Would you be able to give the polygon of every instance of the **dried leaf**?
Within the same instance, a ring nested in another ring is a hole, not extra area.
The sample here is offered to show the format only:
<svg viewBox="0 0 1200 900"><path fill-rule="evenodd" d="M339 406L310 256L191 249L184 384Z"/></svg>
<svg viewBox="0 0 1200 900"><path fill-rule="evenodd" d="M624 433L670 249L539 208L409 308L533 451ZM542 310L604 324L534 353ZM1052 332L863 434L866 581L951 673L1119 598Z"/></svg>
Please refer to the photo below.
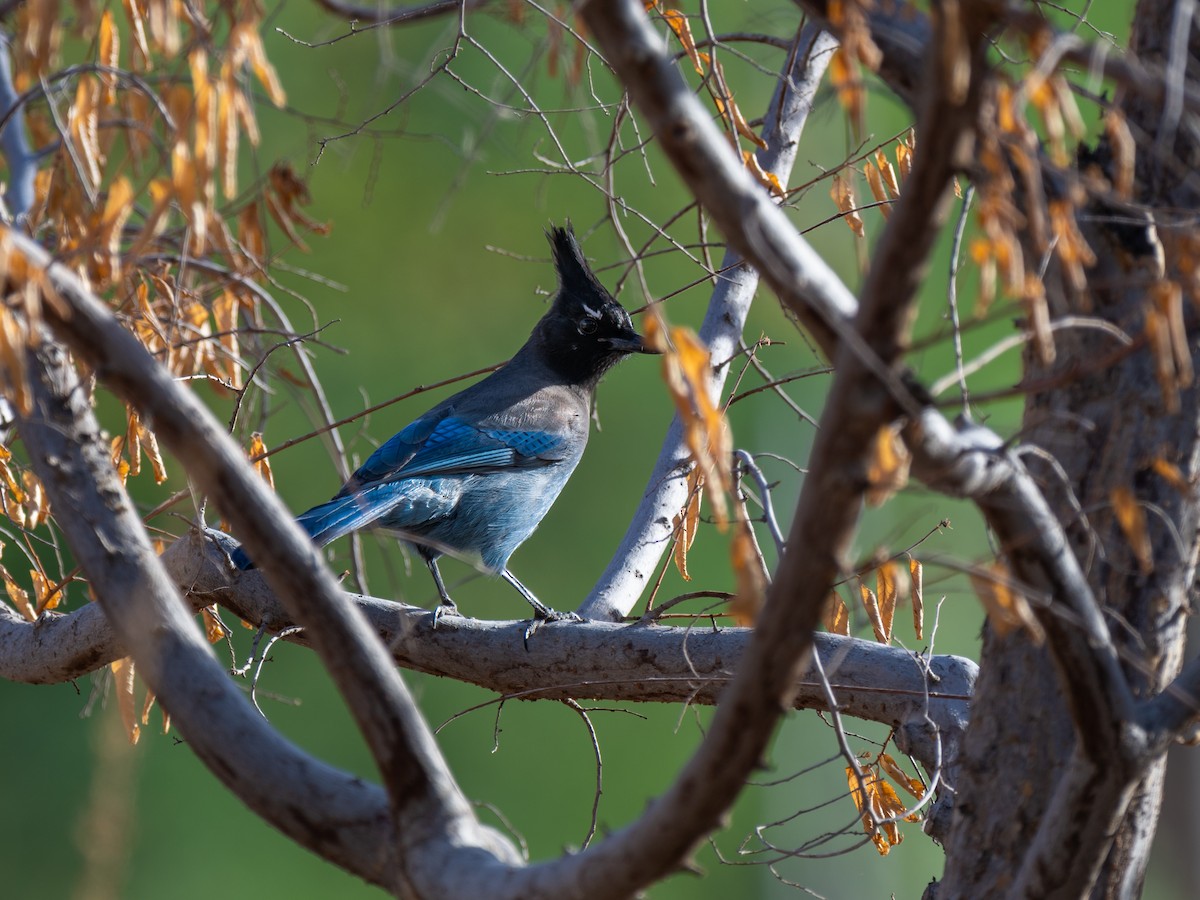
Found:
<svg viewBox="0 0 1200 900"><path fill-rule="evenodd" d="M915 144L915 131L911 128L906 139L898 142L895 149L895 153L902 181L907 179L912 169Z"/></svg>
<svg viewBox="0 0 1200 900"><path fill-rule="evenodd" d="M915 635L918 640L923 640L923 564L918 560L910 556L909 561L910 580L912 585L911 594Z"/></svg>
<svg viewBox="0 0 1200 900"><path fill-rule="evenodd" d="M155 703L156 699L156 695L147 688L143 703L140 719L140 725L148 725L149 714Z"/></svg>
<svg viewBox="0 0 1200 900"><path fill-rule="evenodd" d="M224 379L234 390L242 389L242 368L239 361L240 351L237 314L240 307L240 301L234 290L228 287L213 301L213 316L220 346L224 351L224 355L217 366L215 374Z"/></svg>
<svg viewBox="0 0 1200 900"><path fill-rule="evenodd" d="M890 635L884 625L876 594L860 581L859 586L861 600L873 629L875 638L877 642L885 644L889 643Z"/></svg>
<svg viewBox="0 0 1200 900"><path fill-rule="evenodd" d="M1029 329L1032 334L1032 344L1041 365L1048 367L1053 363L1056 357L1056 350L1051 327L1049 307L1045 292L1045 286L1041 278L1031 272L1025 275L1021 298L1027 312Z"/></svg>
<svg viewBox="0 0 1200 900"><path fill-rule="evenodd" d="M238 241L244 251L253 261L260 269L267 256L265 235L262 231L260 209L257 201L249 204L240 212L238 219Z"/></svg>
<svg viewBox="0 0 1200 900"><path fill-rule="evenodd" d="M895 171L884 150L881 148L875 151L875 163L887 192L887 196L891 199L898 199L900 195L899 185Z"/></svg>
<svg viewBox="0 0 1200 900"><path fill-rule="evenodd" d="M210 643L216 644L223 640L230 632L221 620L215 607L206 607L201 610L201 614L206 636Z"/></svg>
<svg viewBox="0 0 1200 900"><path fill-rule="evenodd" d="M839 102L845 111L856 133L861 132L864 110L864 97L863 84L857 60L852 59L843 42L834 52L830 60L829 71L830 82L837 93Z"/></svg>
<svg viewBox="0 0 1200 900"><path fill-rule="evenodd" d="M762 169L755 154L750 151L742 151L743 162L746 168L757 181L769 190L771 194L779 199L786 199L786 191L775 174Z"/></svg>
<svg viewBox="0 0 1200 900"><path fill-rule="evenodd" d="M970 577L973 588L983 604L993 627L1002 638L1021 626L1025 628L1036 645L1043 644L1045 637L1044 630L1034 615L1027 599L1017 590L1012 578L1006 567L998 561L985 568L972 571Z"/></svg>
<svg viewBox="0 0 1200 900"><path fill-rule="evenodd" d="M866 494L866 502L873 507L879 507L907 483L911 461L911 454L901 436L901 425L897 423L884 424L877 432L867 471L868 488Z"/></svg>
<svg viewBox="0 0 1200 900"><path fill-rule="evenodd" d="M923 798L926 789L924 784L919 779L909 776L888 753L881 753L879 757L879 763L885 773L905 790L919 801Z"/></svg>
<svg viewBox="0 0 1200 900"><path fill-rule="evenodd" d="M105 10L101 17L98 29L98 63L113 70L119 68L119 55L120 45L119 36L113 25L113 15L111 10ZM116 92L117 82L115 74L111 72L105 72L100 75L103 88L102 101L107 107L116 104L117 96Z"/></svg>
<svg viewBox="0 0 1200 900"><path fill-rule="evenodd" d="M100 84L98 79L91 75L83 75L77 83L75 99L68 113L68 127L83 164L84 172L93 190L100 187L104 157L98 138L98 120L97 107L100 95Z"/></svg>
<svg viewBox="0 0 1200 900"><path fill-rule="evenodd" d="M1113 167L1113 183L1115 191L1120 198L1128 200L1132 195L1136 155L1136 143L1122 113L1118 107L1112 105L1106 113L1104 119L1105 133L1112 153Z"/></svg>
<svg viewBox="0 0 1200 900"><path fill-rule="evenodd" d="M674 517L674 527L676 534L674 545L674 562L679 573L686 582L692 579L687 569L687 555L694 541L699 520L702 496L703 477L698 467L693 467L687 477L688 499L683 510Z"/></svg>
<svg viewBox="0 0 1200 900"><path fill-rule="evenodd" d="M865 236L865 228L862 219L858 212L853 190L849 182L838 173L834 175L830 194L842 215L842 216L856 236L861 238Z"/></svg>
<svg viewBox="0 0 1200 900"><path fill-rule="evenodd" d="M1177 491L1185 496L1191 496L1194 486L1183 474L1178 466L1158 455L1151 463L1152 469L1172 487Z"/></svg>
<svg viewBox="0 0 1200 900"><path fill-rule="evenodd" d="M36 610L39 615L47 609L54 609L60 604L63 592L50 582L43 573L35 569L30 569L30 577L36 599Z"/></svg>
<svg viewBox="0 0 1200 900"><path fill-rule="evenodd" d="M831 633L849 636L850 631L848 610L842 598L835 592L831 592L826 601L823 612L823 620L826 630Z"/></svg>
<svg viewBox="0 0 1200 900"><path fill-rule="evenodd" d="M1142 572L1147 575L1154 570L1153 551L1144 510L1129 487L1122 485L1113 489L1110 498L1117 521L1131 548Z"/></svg>
<svg viewBox="0 0 1200 900"><path fill-rule="evenodd" d="M669 8L661 11L665 20L680 42L685 52L698 74L702 76L706 73L706 67L710 62L709 55L698 50L687 18L681 11Z"/></svg>
<svg viewBox="0 0 1200 900"><path fill-rule="evenodd" d="M155 434L139 422L138 433L138 441L150 462L156 484L163 484L168 478Z"/></svg>
<svg viewBox="0 0 1200 900"><path fill-rule="evenodd" d="M732 442L725 417L709 395L711 365L708 350L691 329L679 327L672 328L669 343L664 328L656 316L649 316L645 325L647 343L661 352L664 379L683 423L684 435L693 459L702 476L704 490L709 499L718 527L724 530L728 522L728 495L732 490L732 477L729 464Z"/></svg>
<svg viewBox="0 0 1200 900"><path fill-rule="evenodd" d="M137 0L123 0L123 6L130 24L133 38L132 67L136 70L149 68L150 54L147 40L144 15L142 11L143 4Z"/></svg>
<svg viewBox="0 0 1200 900"><path fill-rule="evenodd" d="M107 278L113 282L121 278L121 260L120 249L124 227L134 207L134 192L131 184L127 178L121 176L110 185L96 236L106 255L104 264L107 268Z"/></svg>
<svg viewBox="0 0 1200 900"><path fill-rule="evenodd" d="M899 583L900 570L895 562L889 560L881 565L876 572L876 589L881 621L885 638L884 643L890 643L893 629L894 615L900 592Z"/></svg>
<svg viewBox="0 0 1200 900"><path fill-rule="evenodd" d="M28 592L18 585L4 566L0 564L0 577L4 582L6 592L13 605L27 621L34 622L38 614L30 600ZM0 543L0 551L4 545Z"/></svg>
<svg viewBox="0 0 1200 900"><path fill-rule="evenodd" d="M132 745L137 743L140 736L140 730L137 719L137 706L134 693L135 683L134 661L131 656L111 662L110 667L114 677L114 684L120 715Z"/></svg>
<svg viewBox="0 0 1200 900"><path fill-rule="evenodd" d="M250 23L234 26L234 31L238 33L236 37L231 33L230 45L241 42L244 46L253 73L265 90L275 106L281 108L286 105L286 94L273 67L267 58L260 36Z"/></svg>
<svg viewBox="0 0 1200 900"><path fill-rule="evenodd" d="M3 394L11 400L18 411L23 415L29 415L32 401L25 364L25 358L27 343L27 334L25 326L7 306L0 304L0 373L6 389Z"/></svg>
<svg viewBox="0 0 1200 900"><path fill-rule="evenodd" d="M885 219L889 217L891 212L886 189L884 185L882 176L879 170L870 160L865 160L864 165L864 171L869 188L875 200L880 204L879 208Z"/></svg>
<svg viewBox="0 0 1200 900"><path fill-rule="evenodd" d="M737 625L752 626L764 602L766 582L760 551L750 523L739 517L734 523L730 550L731 560L736 580L736 593L730 605L730 611Z"/></svg>
<svg viewBox="0 0 1200 900"><path fill-rule="evenodd" d="M254 432L251 437L248 453L255 469L271 489L275 489L271 465L267 449L264 443L262 433Z"/></svg>

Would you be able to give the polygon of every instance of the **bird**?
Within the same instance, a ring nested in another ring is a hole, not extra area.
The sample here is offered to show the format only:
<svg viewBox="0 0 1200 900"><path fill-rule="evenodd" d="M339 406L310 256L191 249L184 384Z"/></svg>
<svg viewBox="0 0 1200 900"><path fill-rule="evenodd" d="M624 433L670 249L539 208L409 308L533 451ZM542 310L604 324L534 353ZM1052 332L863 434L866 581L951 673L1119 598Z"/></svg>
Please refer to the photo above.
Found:
<svg viewBox="0 0 1200 900"><path fill-rule="evenodd" d="M430 570L440 601L433 618L459 614L439 571L438 560L444 553L468 559L512 585L535 611L531 630L543 621L579 618L574 613L560 613L542 603L508 568L510 557L540 524L579 463L586 445L596 388L609 369L632 354L655 353L633 326L628 312L605 288L589 266L569 221L547 230L559 286L550 306L516 354L498 370L433 407L379 447L328 502L315 506L296 519L319 548L350 532L371 528L394 533L415 549ZM238 547L231 559L240 570L254 567L244 550Z"/></svg>

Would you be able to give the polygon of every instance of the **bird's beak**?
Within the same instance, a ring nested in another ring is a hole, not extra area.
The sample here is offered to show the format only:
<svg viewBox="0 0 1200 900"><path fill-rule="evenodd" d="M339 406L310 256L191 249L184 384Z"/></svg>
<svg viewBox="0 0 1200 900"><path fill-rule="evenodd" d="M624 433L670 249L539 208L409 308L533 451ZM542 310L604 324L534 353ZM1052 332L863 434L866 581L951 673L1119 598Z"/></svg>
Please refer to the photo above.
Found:
<svg viewBox="0 0 1200 900"><path fill-rule="evenodd" d="M615 351L628 353L655 354L661 352L648 346L643 337L634 332L620 337L611 337L606 339L609 346Z"/></svg>

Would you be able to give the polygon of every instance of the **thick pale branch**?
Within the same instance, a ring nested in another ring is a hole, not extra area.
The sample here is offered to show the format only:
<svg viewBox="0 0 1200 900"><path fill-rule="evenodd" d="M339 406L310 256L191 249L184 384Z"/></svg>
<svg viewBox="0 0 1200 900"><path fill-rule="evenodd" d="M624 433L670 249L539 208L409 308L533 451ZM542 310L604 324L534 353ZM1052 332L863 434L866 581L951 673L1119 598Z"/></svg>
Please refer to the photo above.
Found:
<svg viewBox="0 0 1200 900"><path fill-rule="evenodd" d="M673 521L687 500L686 475L690 458L680 418L676 414L668 430L642 500L608 566L578 612L586 618L620 620L631 611L673 538ZM800 31L767 112L762 133L768 149L757 151L757 161L763 170L776 175L782 184L787 185L799 145L799 139L836 42L830 35L808 25ZM720 274L699 333L717 364L709 371L709 398L718 403L760 279L757 270L746 265L736 251L728 249L721 264Z"/></svg>
<svg viewBox="0 0 1200 900"><path fill-rule="evenodd" d="M498 693L529 699L585 699L713 705L739 665L752 633L747 628L691 629L655 625L590 622L568 628L544 629L526 648L523 638L526 623L444 618L434 630L429 611L377 598L350 595L402 667L475 684ZM977 670L972 661L956 656L922 657L896 647L820 633L814 638L844 714L897 727L906 748L932 772L940 760L950 766L966 723L967 703ZM177 541L162 558L176 583L185 588L195 607L217 602L245 620L279 634L293 624L262 577L256 572L246 573L231 583L224 558L233 541L219 532L210 532L210 541L196 535ZM816 672L802 671L796 686L793 708L821 709L826 705ZM302 631L285 638L299 644L308 643Z"/></svg>
<svg viewBox="0 0 1200 900"><path fill-rule="evenodd" d="M395 837L384 791L311 758L280 736L251 706L218 665L153 550L138 517L113 468L98 425L63 350L44 338L39 351L29 356L35 407L20 423L20 433L56 510L71 511L57 520L100 601L70 616L17 626L5 609L5 651L14 635L27 638L32 646L48 644L58 665L83 663L88 655L72 642L83 629L100 633L92 651L106 654L117 643L134 654L139 672L154 691L198 757L253 810L304 847L374 883L390 887L394 881ZM114 627L102 624L101 607ZM69 647L68 660L54 652ZM64 632L69 636L64 644L56 643Z"/></svg>
<svg viewBox="0 0 1200 900"><path fill-rule="evenodd" d="M44 249L22 234L8 231L9 252L21 252L31 269L44 271L45 283L58 297L45 308L50 324L110 387L134 407L185 466L195 483L218 502L292 614L313 636L313 644L343 694L379 766L399 821L423 825L397 833L400 841L418 844L399 856L402 884L414 879L428 890L443 891L452 879L462 891L487 882L491 865L505 866L520 860L515 850L479 824L439 753L431 734L384 649L361 615L347 601L310 541L294 523L290 513L248 465L245 457L194 395L174 381L100 301L65 267L52 261ZM448 866L444 853L486 848L470 866Z"/></svg>
<svg viewBox="0 0 1200 900"><path fill-rule="evenodd" d="M829 586L841 570L842 558L851 541L866 482L860 477L869 441L846 447L845 430L872 432L888 419L890 405L865 409L845 396L861 379L854 370L866 363L843 352L813 452L813 466L823 477L806 479L784 557L733 681L723 693L707 737L677 780L638 821L576 858L539 868L551 880L566 868L576 869L579 882L606 885L605 896L629 894L677 863L701 836L714 828L763 754L781 711L789 706ZM624 2L585 5L584 18L639 109L650 112L653 128L695 194L724 229L725 224L711 206L772 226L747 239L745 229L726 229L731 245L753 260L758 245L794 233L783 214L749 178L664 53L640 3ZM763 273L772 282L802 282L807 290L821 292L827 285L814 283L809 273L829 271L806 245L795 255L811 266L774 268ZM855 336L828 292L818 326L826 329L824 340ZM880 296L864 307L875 317L886 300ZM889 301L904 308L914 297L889 295ZM681 154L700 166L681 166ZM870 421L850 421L866 411ZM863 321L864 330L870 331L874 321Z"/></svg>

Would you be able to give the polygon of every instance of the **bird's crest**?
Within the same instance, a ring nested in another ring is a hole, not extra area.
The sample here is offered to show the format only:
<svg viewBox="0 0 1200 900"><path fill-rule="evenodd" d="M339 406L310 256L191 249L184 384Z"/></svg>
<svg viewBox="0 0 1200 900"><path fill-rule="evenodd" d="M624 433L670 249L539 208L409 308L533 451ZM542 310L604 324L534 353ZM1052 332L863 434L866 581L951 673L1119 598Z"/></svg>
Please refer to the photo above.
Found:
<svg viewBox="0 0 1200 900"><path fill-rule="evenodd" d="M546 233L552 247L554 261L559 283L559 290L555 305L560 305L569 299L588 307L592 306L592 299L598 307L614 300L589 267L569 220L564 227L553 226ZM600 315L601 309L591 308L586 311L593 315Z"/></svg>

